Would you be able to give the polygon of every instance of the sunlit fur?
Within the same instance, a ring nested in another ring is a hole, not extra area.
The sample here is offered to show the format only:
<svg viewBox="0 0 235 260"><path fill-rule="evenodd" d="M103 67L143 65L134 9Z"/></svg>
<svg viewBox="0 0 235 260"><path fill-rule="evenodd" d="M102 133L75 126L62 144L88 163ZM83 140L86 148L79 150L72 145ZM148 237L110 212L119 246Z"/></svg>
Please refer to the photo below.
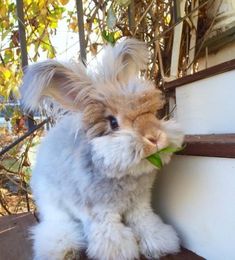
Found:
<svg viewBox="0 0 235 260"><path fill-rule="evenodd" d="M97 63L99 67L86 69L82 64L66 64L51 60L35 64L29 67L24 78L21 90L23 102L26 109L36 110L44 99L49 97L57 101L65 109L70 111L49 132L42 142L38 152L36 165L33 171L31 186L40 215L41 222L31 230L34 241L34 260L62 260L68 251L86 249L89 257L93 259L108 260L126 260L137 259L142 254L151 259L159 257L168 253L176 253L179 249L179 240L173 228L163 223L161 219L152 211L150 204L152 187L156 172L154 166L146 160L147 156L169 145L174 146L181 146L183 139L183 135L176 123L172 121L157 120L156 111L163 107L164 101L160 91L149 81L139 78L139 70L145 68L149 56L145 44L134 39L127 39L112 47L107 45L102 56ZM111 115L116 117L119 125L117 129L113 130L107 117ZM171 155L167 154L162 157L165 164L169 162Z"/></svg>

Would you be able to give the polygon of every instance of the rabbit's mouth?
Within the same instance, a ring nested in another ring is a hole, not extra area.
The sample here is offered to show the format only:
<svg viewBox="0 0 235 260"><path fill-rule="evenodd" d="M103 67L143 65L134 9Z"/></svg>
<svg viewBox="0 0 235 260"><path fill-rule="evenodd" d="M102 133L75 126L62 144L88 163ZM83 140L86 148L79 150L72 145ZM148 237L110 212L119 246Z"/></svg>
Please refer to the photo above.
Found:
<svg viewBox="0 0 235 260"><path fill-rule="evenodd" d="M108 136L110 135L94 138L91 142L91 147L92 161L94 169L99 172L104 174L109 177L121 178L125 175L131 175L136 176L153 170L154 166L149 163L146 159L147 155L155 153L158 149L157 146L150 141L149 140L145 143L142 138L138 135L134 135L130 133L126 132L127 133L122 132L120 135L112 136ZM147 152L145 151L147 145L152 147Z"/></svg>

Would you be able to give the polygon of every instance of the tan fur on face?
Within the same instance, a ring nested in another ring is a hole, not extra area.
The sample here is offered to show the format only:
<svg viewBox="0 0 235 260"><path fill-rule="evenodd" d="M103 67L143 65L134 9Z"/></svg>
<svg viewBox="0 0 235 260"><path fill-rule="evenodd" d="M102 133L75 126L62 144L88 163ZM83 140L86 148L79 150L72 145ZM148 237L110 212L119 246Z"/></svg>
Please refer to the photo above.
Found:
<svg viewBox="0 0 235 260"><path fill-rule="evenodd" d="M83 97L83 93L79 92L79 94L77 97L78 103L82 103L85 110L87 105L88 106L92 105L93 109L90 106L89 111L91 111L91 118L93 113L97 110L97 113L104 111L97 108L98 104L103 104L106 108L106 110L109 109L114 113L128 114L133 120L137 115L149 112L154 113L158 110L162 108L164 104L164 101L160 90L152 87L148 90L145 90L139 93L124 93L120 90L120 86L110 85L106 85L104 82L103 85L97 87L96 91L91 91L87 93ZM86 102L83 101L86 100Z"/></svg>
<svg viewBox="0 0 235 260"><path fill-rule="evenodd" d="M160 122L156 117L155 115L150 113L146 113L139 116L135 119L133 123L133 127L141 136L143 141L144 151L144 156L146 157L150 155L167 146L168 144L168 139L166 133L163 132L161 128Z"/></svg>
<svg viewBox="0 0 235 260"><path fill-rule="evenodd" d="M91 100L84 109L83 114L83 121L89 138L93 138L111 133L109 123L106 117L112 115L119 118L120 122L119 123L120 127L119 130L127 129L138 135L143 145L144 156L145 157L168 145L167 136L160 130L160 122L155 115L158 109L162 108L164 101L160 91L156 89L149 89L138 94L124 95L117 94L110 97L105 94L102 102L99 96L99 101ZM150 142L149 140L156 140L156 144ZM91 97L95 99L95 96Z"/></svg>

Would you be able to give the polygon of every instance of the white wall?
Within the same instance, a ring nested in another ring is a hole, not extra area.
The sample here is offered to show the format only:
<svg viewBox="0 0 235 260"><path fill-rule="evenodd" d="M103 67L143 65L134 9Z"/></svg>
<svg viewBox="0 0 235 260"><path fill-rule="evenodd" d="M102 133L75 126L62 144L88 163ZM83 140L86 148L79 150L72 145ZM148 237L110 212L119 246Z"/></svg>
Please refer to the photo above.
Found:
<svg viewBox="0 0 235 260"><path fill-rule="evenodd" d="M177 115L176 114L177 119L181 124L184 131L188 134L201 134L224 133L235 133L235 71L231 71L221 74L185 85L176 89Z"/></svg>
<svg viewBox="0 0 235 260"><path fill-rule="evenodd" d="M181 237L183 246L193 251L209 260L235 260L235 159L216 158L189 156L175 156L170 165L165 167L159 175L156 186L154 190L154 198L153 203L155 208L166 221L174 225ZM206 79L202 80L177 88L176 93L176 99L177 105L176 116L181 124L186 134L234 133L235 133L235 71L231 71Z"/></svg>
<svg viewBox="0 0 235 260"><path fill-rule="evenodd" d="M175 156L174 161L159 174L154 194L154 206L166 222L173 224L181 237L183 246L193 251L209 260L231 260L235 259L235 169L235 159L214 158L187 156Z"/></svg>

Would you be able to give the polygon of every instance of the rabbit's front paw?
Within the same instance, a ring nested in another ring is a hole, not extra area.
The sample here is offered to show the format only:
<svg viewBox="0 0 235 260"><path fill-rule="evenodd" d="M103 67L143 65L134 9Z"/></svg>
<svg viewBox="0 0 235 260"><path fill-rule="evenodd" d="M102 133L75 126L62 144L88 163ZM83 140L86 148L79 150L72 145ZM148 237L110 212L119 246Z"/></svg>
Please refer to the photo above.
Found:
<svg viewBox="0 0 235 260"><path fill-rule="evenodd" d="M149 233L146 229L146 233L141 236L139 245L141 254L143 254L146 258L151 259L158 259L162 256L169 254L173 254L179 252L180 248L179 238L174 230L171 226L163 224L160 228L161 229L152 230Z"/></svg>
<svg viewBox="0 0 235 260"><path fill-rule="evenodd" d="M89 240L87 252L89 257L93 259L106 260L131 260L138 259L139 255L139 251L138 246L133 233L130 228L126 227L121 223L119 224L111 225L103 229L98 226L92 232L89 236Z"/></svg>
<svg viewBox="0 0 235 260"><path fill-rule="evenodd" d="M71 250L67 252L64 257L63 260L79 260L80 258L79 251L75 250Z"/></svg>

